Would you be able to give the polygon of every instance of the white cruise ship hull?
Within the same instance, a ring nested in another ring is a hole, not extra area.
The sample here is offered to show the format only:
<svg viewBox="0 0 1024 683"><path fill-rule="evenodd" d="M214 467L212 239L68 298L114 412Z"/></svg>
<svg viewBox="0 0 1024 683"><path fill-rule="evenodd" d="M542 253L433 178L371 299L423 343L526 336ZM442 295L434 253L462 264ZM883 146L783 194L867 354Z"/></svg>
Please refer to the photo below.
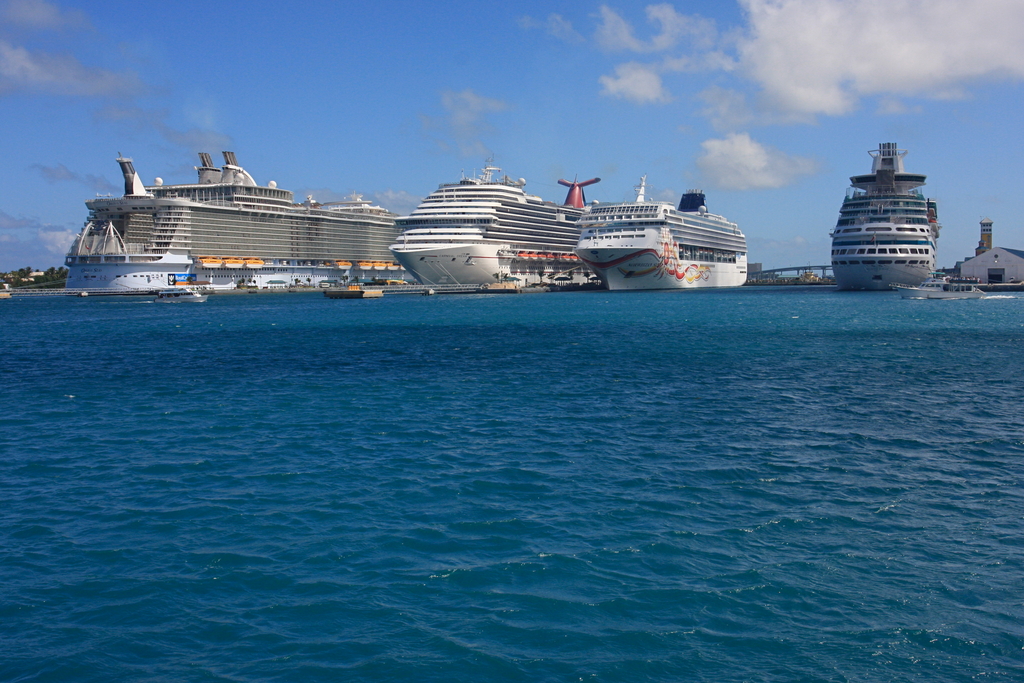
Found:
<svg viewBox="0 0 1024 683"><path fill-rule="evenodd" d="M499 253L506 245L492 244L451 244L443 246L401 249L391 248L392 256L423 285L444 285L448 284L477 285L493 283L508 275L508 265L502 263Z"/></svg>
<svg viewBox="0 0 1024 683"><path fill-rule="evenodd" d="M74 262L68 265L69 272L66 287L70 289L91 289L136 290L142 293L184 284L226 290L247 287L262 289L283 288L296 285L318 287L383 277L400 279L404 276L401 272L383 274L359 267L334 267L327 265L293 265L270 259L262 266L239 269L230 269L197 265L189 256L175 254L147 255L140 256L153 261L144 263L130 261L125 255L109 255L88 258L96 259L95 264Z"/></svg>
<svg viewBox="0 0 1024 683"><path fill-rule="evenodd" d="M566 264L579 237L576 221L585 208L582 187L596 183L598 179L580 182L558 181L571 188L564 205L557 205L524 192L525 179L514 180L505 175L496 180L493 173L501 171L489 161L482 174L475 178L464 177L454 183L444 183L424 199L410 215L396 218L396 226L403 231L390 247L392 256L423 285L483 285L503 281L524 283L541 282L556 284L587 281L587 275L578 263Z"/></svg>
<svg viewBox="0 0 1024 683"><path fill-rule="evenodd" d="M921 265L862 263L850 266L848 261L856 259L847 259L847 266L833 260L833 268L837 289L842 290L865 290L870 291L889 290L898 285L909 286L918 286L934 269L932 262Z"/></svg>
<svg viewBox="0 0 1024 683"><path fill-rule="evenodd" d="M165 253L161 254L124 254L81 257L68 264L68 278L65 286L70 289L99 289L153 291L193 279L191 258L185 255Z"/></svg>
<svg viewBox="0 0 1024 683"><path fill-rule="evenodd" d="M574 253L594 271L609 290L652 290L736 287L745 284L747 272L746 240L737 225L718 215L707 213L703 191L690 189L681 197L679 210L669 203L645 200L646 175L637 187L637 199L633 202L590 206L578 221L582 231Z"/></svg>
<svg viewBox="0 0 1024 683"><path fill-rule="evenodd" d="M740 256L735 263L706 263L686 262L666 255L655 244L644 248L577 248L576 253L601 279L609 290L692 289L703 288L734 287L743 285L746 280L746 258Z"/></svg>

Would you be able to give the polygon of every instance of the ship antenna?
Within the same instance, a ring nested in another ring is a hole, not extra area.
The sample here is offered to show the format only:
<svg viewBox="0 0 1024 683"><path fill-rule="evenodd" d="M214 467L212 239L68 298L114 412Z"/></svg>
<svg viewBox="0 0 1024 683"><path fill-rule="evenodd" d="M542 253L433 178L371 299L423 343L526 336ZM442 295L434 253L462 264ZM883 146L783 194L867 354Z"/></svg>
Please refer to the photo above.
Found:
<svg viewBox="0 0 1024 683"><path fill-rule="evenodd" d="M641 177L640 184L634 188L637 192L636 202L640 203L645 202L645 194L646 178L646 174Z"/></svg>
<svg viewBox="0 0 1024 683"><path fill-rule="evenodd" d="M586 202L584 193L582 188L596 183L600 182L601 178L594 178L584 181L577 181L575 176L572 182L561 179L558 180L558 183L569 188L566 198L562 205L569 206L581 209L585 207Z"/></svg>

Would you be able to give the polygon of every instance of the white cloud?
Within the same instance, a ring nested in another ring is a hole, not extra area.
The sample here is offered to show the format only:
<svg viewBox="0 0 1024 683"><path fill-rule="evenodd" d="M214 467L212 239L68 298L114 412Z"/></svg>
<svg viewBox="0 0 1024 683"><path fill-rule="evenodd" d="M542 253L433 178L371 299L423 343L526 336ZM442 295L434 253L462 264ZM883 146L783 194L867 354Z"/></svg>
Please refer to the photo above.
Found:
<svg viewBox="0 0 1024 683"><path fill-rule="evenodd" d="M374 192L369 195L369 198L378 205L394 213L401 215L408 215L421 203L422 197L414 195L405 191L397 191L389 189L382 191Z"/></svg>
<svg viewBox="0 0 1024 683"><path fill-rule="evenodd" d="M4 246L0 251L0 272L27 266L45 268L54 265L61 265L63 258L75 234L72 230L42 223L35 219L15 218L0 210L0 241Z"/></svg>
<svg viewBox="0 0 1024 683"><path fill-rule="evenodd" d="M766 106L762 98L756 98L753 105L748 102L746 94L740 91L716 86L711 86L697 94L697 98L705 103L700 113L708 119L716 130L724 132L731 132L750 125L772 125L802 123L813 123L814 117L805 113L786 111L779 111Z"/></svg>
<svg viewBox="0 0 1024 683"><path fill-rule="evenodd" d="M509 106L503 101L482 96L469 89L460 92L446 91L441 94L441 103L447 114L442 120L421 114L421 120L426 131L439 130L450 139L436 138L437 143L445 150L452 149L451 140L461 156L486 156L490 153L480 138L486 133L493 132L494 128L487 119L487 115L507 110Z"/></svg>
<svg viewBox="0 0 1024 683"><path fill-rule="evenodd" d="M788 185L801 176L815 173L819 165L812 159L788 155L776 149L758 143L745 133L728 134L724 139L710 139L701 143L705 153L697 159L697 164L702 173L712 185L719 188L738 190L779 188Z"/></svg>
<svg viewBox="0 0 1024 683"><path fill-rule="evenodd" d="M38 239L46 250L55 255L64 255L67 251L76 236L75 232L65 229L59 229L49 228L39 230L37 234Z"/></svg>
<svg viewBox="0 0 1024 683"><path fill-rule="evenodd" d="M597 30L596 37L597 42L605 49L611 51L629 50L634 51L646 51L646 46L634 36L633 27L613 10L606 5L602 5L599 10L601 22Z"/></svg>
<svg viewBox="0 0 1024 683"><path fill-rule="evenodd" d="M546 30L552 36L567 42L578 43L586 40L573 27L571 23L559 14L551 14L548 18L546 24Z"/></svg>
<svg viewBox="0 0 1024 683"><path fill-rule="evenodd" d="M951 98L964 96L964 87L977 80L1001 78L1024 79L1024 2L1017 0L781 0L741 0L749 21L747 35L739 41L739 55L746 74L761 86L770 103L783 110L812 114L843 115L854 110L863 96L889 95Z"/></svg>
<svg viewBox="0 0 1024 683"><path fill-rule="evenodd" d="M50 30L92 28L85 14L77 10L62 10L54 5L43 0L8 0L0 6L0 18L9 25L38 30Z"/></svg>
<svg viewBox="0 0 1024 683"><path fill-rule="evenodd" d="M185 130L180 130L165 123L169 112L162 110L151 110L135 107L127 107L107 106L96 112L96 117L101 120L115 122L119 125L129 127L133 130L143 132L154 130L167 142L177 147L191 151L214 149L229 149L232 145L231 137L214 130L196 127Z"/></svg>
<svg viewBox="0 0 1024 683"><path fill-rule="evenodd" d="M572 23L559 14L550 14L544 22L525 15L519 19L519 25L525 29L531 29L540 28L544 29L546 33L558 39L568 43L582 43L586 39L573 28Z"/></svg>
<svg viewBox="0 0 1024 683"><path fill-rule="evenodd" d="M72 171L62 164L50 167L39 164L32 165L43 178L52 183L66 181L80 183L100 193L111 193L119 189L103 177L90 174L83 175Z"/></svg>
<svg viewBox="0 0 1024 683"><path fill-rule="evenodd" d="M674 48L681 42L687 40L700 49L693 55L665 55L660 61L647 64L633 62L617 65L614 75L602 75L599 80L603 87L602 94L643 104L669 102L672 98L663 81L663 74L717 70L731 71L735 66L735 60L719 50L711 49L717 40L717 32L714 22L695 15L690 16L677 13L671 4L664 3L645 7L648 21L659 26L659 32L648 40L636 38L633 26L607 5L600 6L600 23L595 37L598 44L607 51L630 51L644 53L665 52Z"/></svg>
<svg viewBox="0 0 1024 683"><path fill-rule="evenodd" d="M598 79L603 87L601 94L624 99L641 104L652 103L660 103L669 101L670 97L663 85L662 79L655 66L640 64L633 61L616 67L614 76L603 75Z"/></svg>
<svg viewBox="0 0 1024 683"><path fill-rule="evenodd" d="M636 37L633 26L607 5L602 5L599 10L600 22L595 37L599 45L604 49L610 51L657 52L672 48L683 39L693 38L706 47L715 41L716 33L714 22L695 15L691 16L678 14L670 3L646 6L645 10L649 23L658 24L661 31L648 40L641 40Z"/></svg>
<svg viewBox="0 0 1024 683"><path fill-rule="evenodd" d="M920 113L923 109L919 106L910 106L903 101L899 99L891 97L883 97L878 101L877 113L881 115L897 115L911 113Z"/></svg>
<svg viewBox="0 0 1024 683"><path fill-rule="evenodd" d="M733 130L749 125L754 119L753 113L747 103L745 94L741 92L716 86L711 86L698 94L697 98L706 103L701 113L711 121L712 125L716 130L723 131Z"/></svg>
<svg viewBox="0 0 1024 683"><path fill-rule="evenodd" d="M143 94L144 87L135 74L128 72L118 73L103 69L86 67L71 55L56 55L30 51L0 39L0 96L11 92L23 90L43 92L58 95L83 96L123 96Z"/></svg>
<svg viewBox="0 0 1024 683"><path fill-rule="evenodd" d="M34 226L36 223L28 219L17 219L9 215L0 210L0 231L18 230Z"/></svg>

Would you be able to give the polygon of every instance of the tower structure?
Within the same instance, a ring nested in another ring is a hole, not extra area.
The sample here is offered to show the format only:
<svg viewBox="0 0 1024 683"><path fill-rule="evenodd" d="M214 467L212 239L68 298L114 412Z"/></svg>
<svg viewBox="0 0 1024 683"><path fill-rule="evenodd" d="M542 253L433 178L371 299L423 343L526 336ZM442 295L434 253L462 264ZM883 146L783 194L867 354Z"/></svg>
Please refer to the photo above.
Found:
<svg viewBox="0 0 1024 683"><path fill-rule="evenodd" d="M976 249L976 256L992 249L992 231L993 221L988 218L983 218L980 222L980 238L978 246Z"/></svg>

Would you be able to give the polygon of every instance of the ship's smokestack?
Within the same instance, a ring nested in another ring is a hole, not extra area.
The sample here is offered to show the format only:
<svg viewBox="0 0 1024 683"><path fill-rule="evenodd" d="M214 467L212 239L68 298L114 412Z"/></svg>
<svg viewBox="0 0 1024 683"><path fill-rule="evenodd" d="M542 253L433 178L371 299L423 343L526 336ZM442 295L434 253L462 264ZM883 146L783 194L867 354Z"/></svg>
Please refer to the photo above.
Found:
<svg viewBox="0 0 1024 683"><path fill-rule="evenodd" d="M681 198L678 208L680 212L700 212L702 207L706 210L706 197L702 190L698 189L690 189L685 192Z"/></svg>
<svg viewBox="0 0 1024 683"><path fill-rule="evenodd" d="M221 176L220 169L214 167L210 154L206 152L199 152L201 165L195 169L198 171L198 182L201 184L212 184L220 182Z"/></svg>
<svg viewBox="0 0 1024 683"><path fill-rule="evenodd" d="M124 158L119 155L117 159L122 171L125 183L125 196L144 196L148 194L143 183L134 169L132 158Z"/></svg>
<svg viewBox="0 0 1024 683"><path fill-rule="evenodd" d="M558 183L569 188L566 198L562 205L569 206L581 209L585 207L586 202L584 193L582 188L600 182L601 178L594 178L584 181L567 181L559 178Z"/></svg>

